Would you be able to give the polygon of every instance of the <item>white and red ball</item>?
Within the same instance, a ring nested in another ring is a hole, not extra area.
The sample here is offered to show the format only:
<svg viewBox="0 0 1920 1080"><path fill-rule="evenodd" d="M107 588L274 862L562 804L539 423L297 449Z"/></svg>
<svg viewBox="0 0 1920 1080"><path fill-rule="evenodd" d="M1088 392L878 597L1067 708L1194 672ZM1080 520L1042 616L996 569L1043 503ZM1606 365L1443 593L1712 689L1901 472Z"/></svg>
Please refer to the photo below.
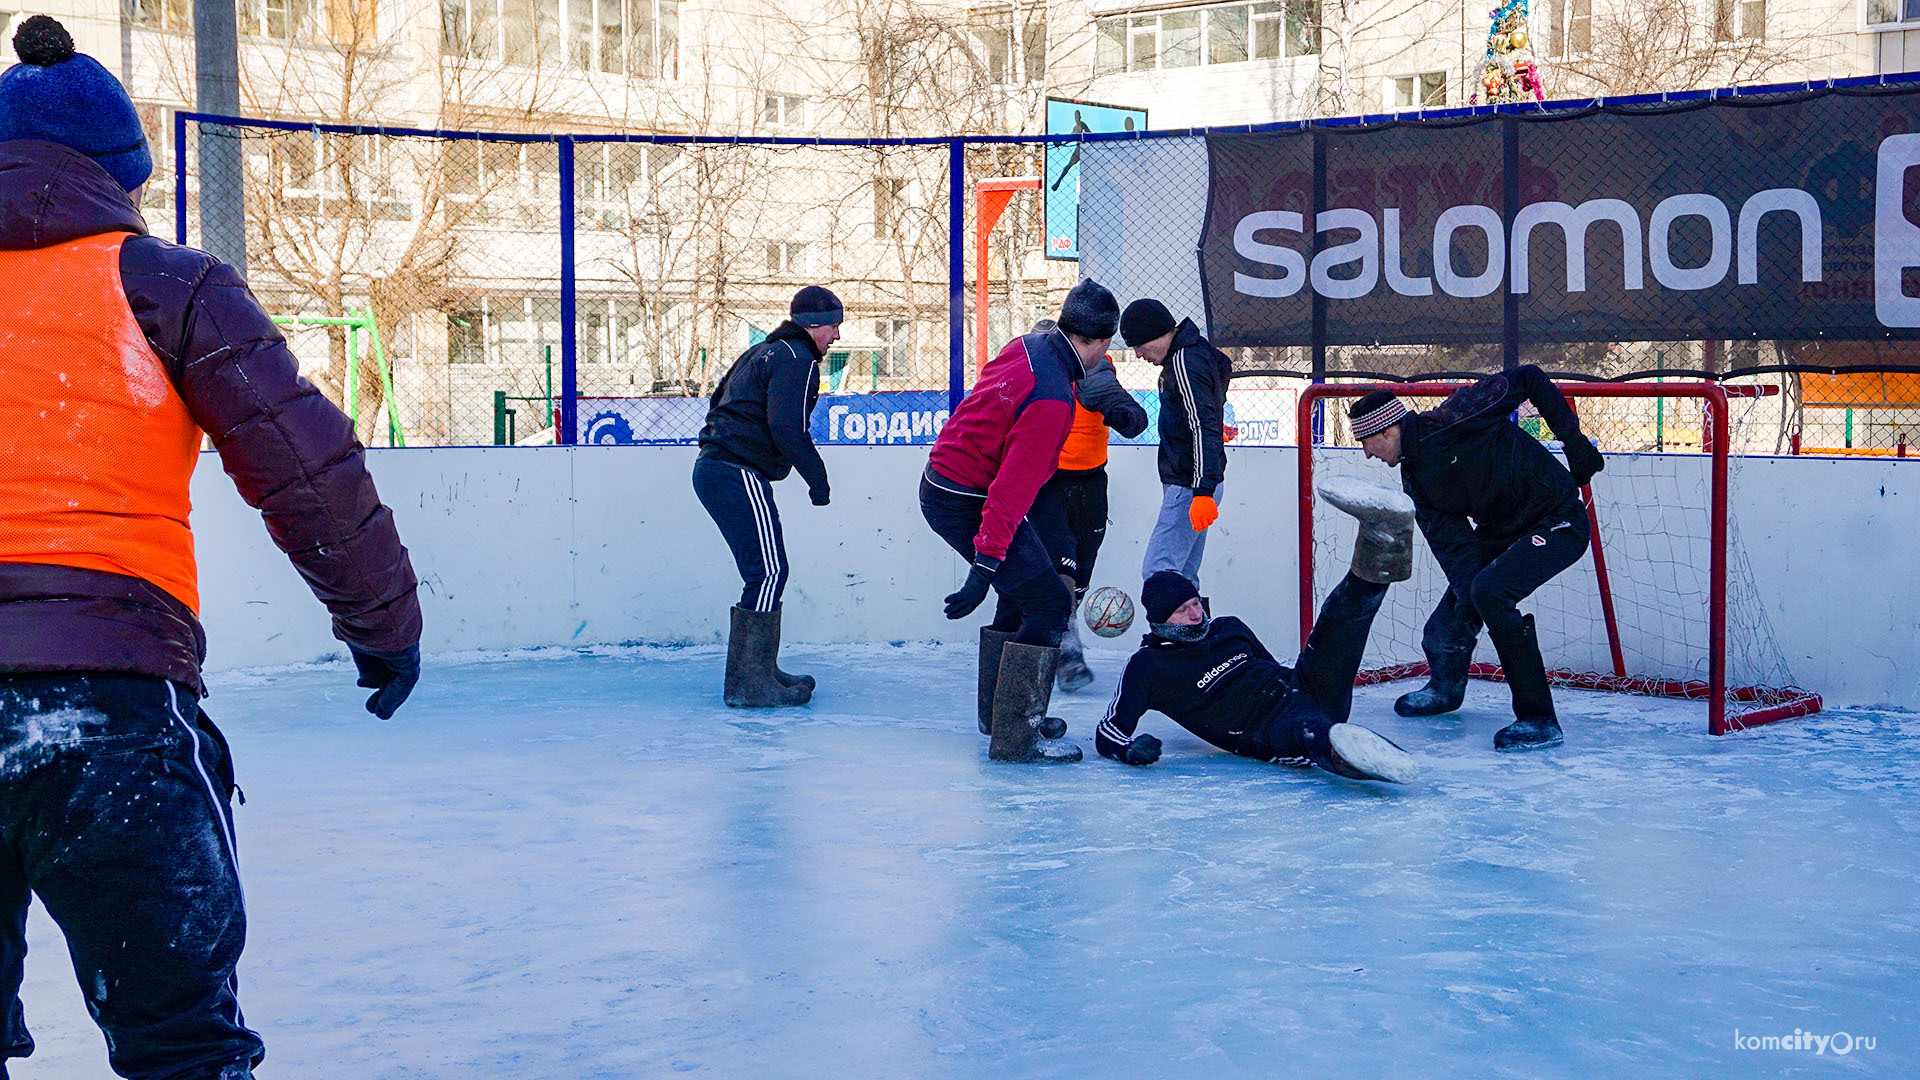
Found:
<svg viewBox="0 0 1920 1080"><path fill-rule="evenodd" d="M1094 590L1087 598L1083 607L1083 618L1090 631L1099 636L1109 638L1116 637L1126 632L1132 626L1135 616L1135 605L1130 596L1119 587L1107 586Z"/></svg>

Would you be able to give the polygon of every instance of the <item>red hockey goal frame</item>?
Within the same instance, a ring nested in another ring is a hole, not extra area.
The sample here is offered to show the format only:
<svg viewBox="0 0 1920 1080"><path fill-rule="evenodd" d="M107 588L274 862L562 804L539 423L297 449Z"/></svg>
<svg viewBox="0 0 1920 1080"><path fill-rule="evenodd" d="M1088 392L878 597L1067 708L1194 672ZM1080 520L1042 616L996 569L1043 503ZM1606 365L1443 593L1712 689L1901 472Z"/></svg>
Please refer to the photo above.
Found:
<svg viewBox="0 0 1920 1080"><path fill-rule="evenodd" d="M1772 397L1779 389L1771 386L1731 386L1702 381L1658 383L1570 382L1559 387L1575 406L1584 398L1678 398L1698 401L1704 411L1705 452L1711 454L1709 513L1708 678L1705 682L1637 676L1627 670L1617 623L1596 505L1590 487L1581 491L1592 529L1591 554L1612 661L1613 673L1548 669L1550 682L1564 687L1707 700L1709 733L1717 735L1816 713L1822 708L1822 697L1795 687L1727 686L1727 577L1728 573L1729 397ZM1314 385L1300 392L1297 409L1298 439L1299 590L1301 641L1305 642L1314 621L1314 418L1317 405L1329 399L1356 398L1382 388L1402 397L1445 397L1466 383L1343 383ZM1361 671L1355 685L1367 685L1427 675L1428 664L1419 662ZM1475 662L1470 668L1471 677L1498 680L1504 677L1498 665ZM1752 707L1729 713L1728 701Z"/></svg>

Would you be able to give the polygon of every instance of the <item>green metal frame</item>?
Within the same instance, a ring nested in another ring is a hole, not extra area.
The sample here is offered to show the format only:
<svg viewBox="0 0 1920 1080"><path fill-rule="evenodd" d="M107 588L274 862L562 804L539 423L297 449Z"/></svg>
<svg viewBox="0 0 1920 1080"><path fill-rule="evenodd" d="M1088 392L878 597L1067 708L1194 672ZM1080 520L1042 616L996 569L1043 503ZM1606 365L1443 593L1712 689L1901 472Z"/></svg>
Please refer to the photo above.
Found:
<svg viewBox="0 0 1920 1080"><path fill-rule="evenodd" d="M347 414L358 432L360 397L360 333L365 332L374 357L384 399L390 447L405 447L404 433L398 416L391 371L371 308L357 310L351 308L345 316L273 316L272 320L276 325L290 326L341 327L347 330L347 374L344 394Z"/></svg>
<svg viewBox="0 0 1920 1080"><path fill-rule="evenodd" d="M554 409L553 364L553 346L544 346L545 368L545 394L535 396L511 395L504 391L495 391L494 396L494 445L515 445L517 441L517 410L509 407L507 402L544 402L543 419L558 425Z"/></svg>

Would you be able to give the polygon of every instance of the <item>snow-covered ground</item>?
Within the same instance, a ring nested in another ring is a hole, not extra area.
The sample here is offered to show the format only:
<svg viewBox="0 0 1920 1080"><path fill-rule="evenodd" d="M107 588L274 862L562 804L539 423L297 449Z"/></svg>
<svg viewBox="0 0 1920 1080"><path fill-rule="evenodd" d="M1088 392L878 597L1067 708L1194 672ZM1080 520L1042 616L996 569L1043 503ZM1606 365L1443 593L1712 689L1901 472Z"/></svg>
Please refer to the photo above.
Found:
<svg viewBox="0 0 1920 1080"><path fill-rule="evenodd" d="M1096 687L1055 701L1090 760L1058 769L991 765L974 730L972 648L914 645L788 649L789 666L821 681L813 706L786 712L731 712L719 703L720 650L630 648L441 658L393 722L366 715L346 664L220 677L206 706L231 737L247 802L237 814L252 933L241 971L243 1005L270 1047L262 1078L885 1077L1660 1076L1920 1074L1920 716L1840 712L1715 740L1699 706L1563 692L1566 746L1525 757L1493 754L1505 688L1477 684L1459 717L1410 722L1391 715L1395 686L1361 691L1354 714L1423 757L1426 777L1399 790L1217 754L1154 714L1142 726L1168 741L1160 764L1136 770L1097 759L1090 739L1124 654L1100 651ZM15 1077L105 1077L105 1062L54 928L36 906L24 1000L40 1049ZM1873 1038L1850 1053L1735 1048L1737 1038L1795 1033Z"/></svg>

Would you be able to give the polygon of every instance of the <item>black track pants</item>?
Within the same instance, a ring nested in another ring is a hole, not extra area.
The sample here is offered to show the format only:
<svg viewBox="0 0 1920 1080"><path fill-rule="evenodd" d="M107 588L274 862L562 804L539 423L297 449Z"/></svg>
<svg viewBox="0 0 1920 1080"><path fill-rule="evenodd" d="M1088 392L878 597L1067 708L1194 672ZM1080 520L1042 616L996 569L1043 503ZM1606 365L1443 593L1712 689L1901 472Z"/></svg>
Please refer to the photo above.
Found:
<svg viewBox="0 0 1920 1080"><path fill-rule="evenodd" d="M0 999L7 1003L0 1058L26 1056L33 1048L19 1000L29 894L37 896L64 933L86 1005L106 1037L113 1071L130 1078L242 1077L263 1055L263 1043L244 1023L236 998L235 967L244 944L245 918L230 812L232 773L224 741L187 690L160 679L136 676L62 674L0 677L0 949Z"/></svg>
<svg viewBox="0 0 1920 1080"><path fill-rule="evenodd" d="M1367 582L1349 573L1326 598L1293 671L1293 689L1285 696L1271 718L1244 740L1239 752L1265 760L1306 758L1312 747L1326 745L1317 739L1334 724L1349 720L1355 681L1374 620L1386 594L1387 585Z"/></svg>
<svg viewBox="0 0 1920 1080"><path fill-rule="evenodd" d="M697 496L719 528L732 554L744 583L739 606L757 612L778 610L789 574L781 525L770 482L751 469L709 458L699 458L693 469L693 485Z"/></svg>
<svg viewBox="0 0 1920 1080"><path fill-rule="evenodd" d="M1084 592L1090 584L1095 563L1106 534L1109 519L1108 476L1104 467L1086 470L1058 470L1040 490L1028 515L1060 574L1073 579L1076 590Z"/></svg>

